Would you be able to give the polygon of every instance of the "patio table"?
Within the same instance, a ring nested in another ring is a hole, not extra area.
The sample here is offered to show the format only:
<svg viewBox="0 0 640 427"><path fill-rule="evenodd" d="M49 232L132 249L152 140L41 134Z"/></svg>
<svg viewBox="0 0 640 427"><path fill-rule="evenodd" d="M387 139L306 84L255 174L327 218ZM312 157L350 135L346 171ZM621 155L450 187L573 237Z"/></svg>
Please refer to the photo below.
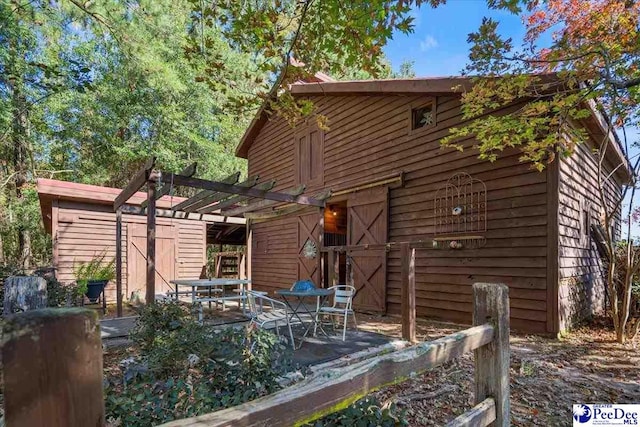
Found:
<svg viewBox="0 0 640 427"><path fill-rule="evenodd" d="M303 340L307 335L313 326L314 328L314 337L316 332L316 328L319 328L328 338L329 336L322 326L318 321L319 311L326 301L328 297L334 293L333 289L316 288L307 290L298 290L280 289L275 291L276 294L280 295L291 310L291 315L290 319L296 318L303 326L308 324L304 333L301 338L301 345ZM304 302L305 298L316 298L317 301L315 311L310 310ZM310 316L311 322L305 322L300 314ZM293 301L298 301L294 308Z"/></svg>
<svg viewBox="0 0 640 427"><path fill-rule="evenodd" d="M192 302L199 305L199 321L202 321L203 314L202 311L202 302L215 302L217 303L222 302L224 310L225 301L232 300L242 301L242 311L246 313L246 300L245 285L251 284L251 280L241 279L196 279L192 280L173 280L169 282L175 286L175 299L178 300L180 294L179 287L191 287ZM230 286L239 287L240 293L236 296L224 296L223 287ZM198 288L208 288L208 296L200 296ZM215 293L220 293L223 295L212 295Z"/></svg>

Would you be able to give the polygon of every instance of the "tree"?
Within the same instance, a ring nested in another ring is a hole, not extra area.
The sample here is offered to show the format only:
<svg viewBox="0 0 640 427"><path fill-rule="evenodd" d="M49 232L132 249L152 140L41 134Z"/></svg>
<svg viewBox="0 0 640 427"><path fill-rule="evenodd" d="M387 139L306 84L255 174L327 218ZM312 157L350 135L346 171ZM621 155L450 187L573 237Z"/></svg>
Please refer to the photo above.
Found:
<svg viewBox="0 0 640 427"><path fill-rule="evenodd" d="M28 268L32 263L33 223L26 218L32 218L34 195L29 183L36 172L36 159L34 147L33 108L50 97L70 87L79 89L87 85L86 72L78 63L72 62L64 64L61 58L48 58L40 45L40 37L53 36L56 26L64 24L56 18L48 6L35 7L33 3L25 3L14 0L0 4L0 107L0 153L3 160L0 187L3 191L3 208L0 215L9 230L15 233L15 240L9 242L17 265ZM42 25L42 31L36 33L33 29L39 24L46 21L48 25Z"/></svg>
<svg viewBox="0 0 640 427"><path fill-rule="evenodd" d="M100 185L122 186L145 158L154 153L164 169L177 170L196 160L199 164L199 176L217 178L245 168L244 161L235 157L233 149L262 100L279 101L275 109L293 118L312 110L311 104L294 102L286 90L286 84L321 70L330 72L338 78L391 76L391 69L380 50L395 28L406 32L411 30L410 5L400 1L346 2L309 0L302 2L204 2L200 0L153 0L84 2L68 0L58 2L9 0L0 4L0 148L4 160L0 167L0 239L4 261L28 267L34 263L47 263L51 246L42 228L34 183L37 177L53 177ZM291 66L294 57L304 62L304 66ZM407 65L402 72L411 73Z"/></svg>
<svg viewBox="0 0 640 427"><path fill-rule="evenodd" d="M142 0L136 2L104 1L87 8L90 3L67 1L0 2L0 159L0 234L5 262L27 267L48 262L51 244L42 228L35 183L37 177L53 177L100 185L123 186L148 155L158 155L158 163L167 170L178 170L197 160L200 177L218 178L246 168L244 161L234 157L235 146L251 117L251 111L230 113L225 109L231 96L254 91L257 72L249 55L231 50L223 41L219 28L193 28L190 5L186 1ZM204 30L211 46L223 58L229 83L224 94L213 85L198 78L207 64L201 55L184 56L189 39Z"/></svg>
<svg viewBox="0 0 640 427"><path fill-rule="evenodd" d="M353 1L327 0L279 1L202 2L198 0L191 0L193 11L193 28L220 28L230 48L253 56L258 70L265 76L258 91L234 98L235 108L254 108L265 103L269 109L294 123L300 118L312 114L314 109L313 104L307 100L294 99L287 90L289 84L302 79L311 77L318 72L324 72L341 79L353 77L387 77L391 75L390 67L386 65L382 49L394 32L407 33L413 31L411 8L427 4L435 7L445 0L417 0L409 1L395 0ZM206 52L207 64L203 78L211 82L225 82L227 68L217 52L209 47L212 43L206 36L192 37L188 54ZM317 116L319 126L326 126L326 117ZM411 74L411 67L406 64L400 73Z"/></svg>
<svg viewBox="0 0 640 427"><path fill-rule="evenodd" d="M570 126L571 121L588 117L591 108L608 116L606 132L622 134L622 150L632 161L630 165L616 164L609 169L605 168L605 154L613 143L608 136L598 144L598 195L603 210L601 221L606 234L607 270L606 284L610 301L610 309L618 342L624 342L637 336L640 325L640 319L630 319L630 313L634 284L637 280L640 264L630 234L635 201L635 177L640 171L640 155L631 156L632 143L628 140L626 129L637 125L640 117L640 69L640 3L635 1L605 0L582 2L567 0L532 1L506 1L499 2L490 1L488 5L522 15L527 33L521 46L500 35L498 22L485 18L479 30L469 35L470 64L465 71L475 77L473 87L463 94L463 115L469 122L455 130L442 143L461 149L460 138L475 136L481 158L494 160L501 151L509 147L518 147L522 153L522 160L541 170L559 156L570 156L577 145L587 141L586 131ZM634 177L616 200L607 200L605 188L612 179L616 169L630 167ZM512 113L480 120L475 119L482 114L514 103L518 99L528 99L532 101ZM624 260L620 261L620 251L615 230L622 216L629 242L623 246ZM623 205L625 198L630 201L628 206ZM618 269L624 269L621 277Z"/></svg>

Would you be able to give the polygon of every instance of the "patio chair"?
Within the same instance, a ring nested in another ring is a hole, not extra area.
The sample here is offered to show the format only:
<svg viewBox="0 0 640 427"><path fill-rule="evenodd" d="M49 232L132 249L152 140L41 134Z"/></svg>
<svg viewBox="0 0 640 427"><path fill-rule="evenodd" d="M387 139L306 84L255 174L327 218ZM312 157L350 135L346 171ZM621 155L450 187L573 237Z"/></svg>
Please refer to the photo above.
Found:
<svg viewBox="0 0 640 427"><path fill-rule="evenodd" d="M357 332L357 323L355 313L352 308L352 301L356 291L355 287L347 285L336 285L329 288L334 290L333 306L320 307L319 314L323 314L332 316L332 323L335 316L340 317L344 317L343 328L343 341L346 341L346 329L348 316L352 316L356 330Z"/></svg>
<svg viewBox="0 0 640 427"><path fill-rule="evenodd" d="M278 324L282 325L286 324L288 329L292 347L295 349L295 344L286 304L280 301L268 297L262 292L248 290L246 293L246 300L249 312L250 322L263 329L272 329L274 326L279 337L280 335ZM268 306L270 310L264 310L265 302Z"/></svg>

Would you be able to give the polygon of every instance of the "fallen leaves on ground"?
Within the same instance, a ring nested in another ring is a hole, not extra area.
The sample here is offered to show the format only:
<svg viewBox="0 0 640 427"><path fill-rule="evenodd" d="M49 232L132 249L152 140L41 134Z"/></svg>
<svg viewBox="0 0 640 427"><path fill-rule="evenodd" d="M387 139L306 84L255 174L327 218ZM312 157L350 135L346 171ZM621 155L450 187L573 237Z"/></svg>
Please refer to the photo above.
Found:
<svg viewBox="0 0 640 427"><path fill-rule="evenodd" d="M549 426L572 425L572 403L640 403L640 343L630 343L623 345L616 343L614 333L606 322L601 320L577 330L562 339L529 335L511 334L511 367L510 371L511 387L511 424L515 426ZM395 402L406 411L406 418L411 426L443 425L473 406L473 353L468 353L461 357L403 383L382 389L374 394L383 402ZM400 337L401 333L400 319L378 316L358 316L362 329ZM465 326L434 322L420 322L417 327L418 337L422 340L432 340L465 328Z"/></svg>

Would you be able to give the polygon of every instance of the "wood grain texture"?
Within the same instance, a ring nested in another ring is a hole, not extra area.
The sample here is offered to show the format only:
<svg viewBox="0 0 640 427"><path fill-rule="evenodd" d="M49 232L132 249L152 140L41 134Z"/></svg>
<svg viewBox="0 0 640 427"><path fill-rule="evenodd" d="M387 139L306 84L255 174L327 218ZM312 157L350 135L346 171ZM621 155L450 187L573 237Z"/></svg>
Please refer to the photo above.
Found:
<svg viewBox="0 0 640 427"><path fill-rule="evenodd" d="M416 342L416 285L415 258L416 248L410 248L408 243L401 245L402 261L403 259L402 268L402 338L410 342Z"/></svg>
<svg viewBox="0 0 640 427"><path fill-rule="evenodd" d="M580 259L593 261L563 261L564 248L580 248L572 239L578 228L579 194L587 192L592 200L597 194L585 174L592 175L595 167L590 147L585 145L571 158L563 160L557 177L546 172L538 172L520 161L520 151L510 147L493 163L477 159L474 138L463 139L464 152L441 148L440 140L449 134L449 127L465 124L460 109L460 96L453 94L436 96L437 123L434 127L412 134L408 132L409 106L427 101L433 94L368 94L346 93L337 96L310 95L318 113L327 116L330 125L323 138L324 189L339 189L366 185L394 173L403 173L403 186L389 188L388 242L428 240L434 233L434 199L436 191L456 172L465 172L485 182L487 189L487 217L486 246L475 251L416 251L416 307L419 315L445 320L471 322L472 308L469 302L454 299L461 286L470 291L473 282L504 282L512 291L512 327L533 332L553 332L561 329L559 317L571 315L564 299L576 294L575 289L562 283L563 277L583 279L596 274L597 262L584 253L577 253ZM260 174L277 180L276 191L291 188L297 180L295 137L298 131L274 114L264 125L247 151L250 174ZM254 287L268 291L289 286L295 275L291 268L296 259L296 217L253 225L253 231L269 242L266 248L252 256ZM401 314L401 250L397 248L387 252L386 291L386 312L393 314ZM587 304L596 305L599 289L596 285L597 292L581 297ZM518 103L494 112L499 115L515 111L522 106ZM557 215L553 214L554 202L559 199ZM556 227L559 244L554 243ZM617 192L616 183L608 191ZM456 291L441 292L446 287Z"/></svg>
<svg viewBox="0 0 640 427"><path fill-rule="evenodd" d="M116 256L116 215L107 205L94 205L61 200L59 208L59 216L56 245L59 253L58 260L55 265L57 277L62 283L71 283L75 281L74 264L91 259L104 251L109 258ZM160 231L170 226L177 228L177 235L175 240L176 268L175 273L177 279L198 278L202 268L205 254L206 234L203 221L157 217L156 221ZM137 224L143 227L146 221L145 216L133 215L122 213L122 292L125 297L129 297L132 291L137 289L137 284L131 284L128 275L128 250L130 237L128 230L130 224ZM105 290L108 303L117 302L116 281L108 284Z"/></svg>
<svg viewBox="0 0 640 427"><path fill-rule="evenodd" d="M509 291L508 286L501 284L477 283L473 285L474 295L474 310L473 321L474 325L481 325L488 322L494 326L494 338L491 343L475 350L475 367L474 371L475 381L475 403L479 404L489 397L493 398L495 405L495 427L508 427L510 423L509 375L510 359L509 334L510 330L509 319Z"/></svg>
<svg viewBox="0 0 640 427"><path fill-rule="evenodd" d="M496 420L495 403L494 398L488 398L476 405L470 410L459 416L450 422L446 424L446 427L483 427L491 425Z"/></svg>
<svg viewBox="0 0 640 427"><path fill-rule="evenodd" d="M95 310L73 308L69 309L44 309L9 316L3 326L5 343L2 348L4 383L4 421L7 426L60 427L104 426L104 413L102 369L102 349L98 319Z"/></svg>
<svg viewBox="0 0 640 427"><path fill-rule="evenodd" d="M596 249L589 234L585 234L585 215L591 223L599 222L603 209L598 188L598 174L597 159L588 144L579 144L571 157L561 159L559 163L558 208L558 237L557 244L558 250L557 293L558 315L557 332L564 332L583 320L597 314L603 313L604 305L605 285L601 275L605 272ZM605 199L610 210L620 195L619 185L613 180L604 182ZM615 166L605 161L603 175L607 174ZM621 225L619 212L616 217L615 233L619 233Z"/></svg>

